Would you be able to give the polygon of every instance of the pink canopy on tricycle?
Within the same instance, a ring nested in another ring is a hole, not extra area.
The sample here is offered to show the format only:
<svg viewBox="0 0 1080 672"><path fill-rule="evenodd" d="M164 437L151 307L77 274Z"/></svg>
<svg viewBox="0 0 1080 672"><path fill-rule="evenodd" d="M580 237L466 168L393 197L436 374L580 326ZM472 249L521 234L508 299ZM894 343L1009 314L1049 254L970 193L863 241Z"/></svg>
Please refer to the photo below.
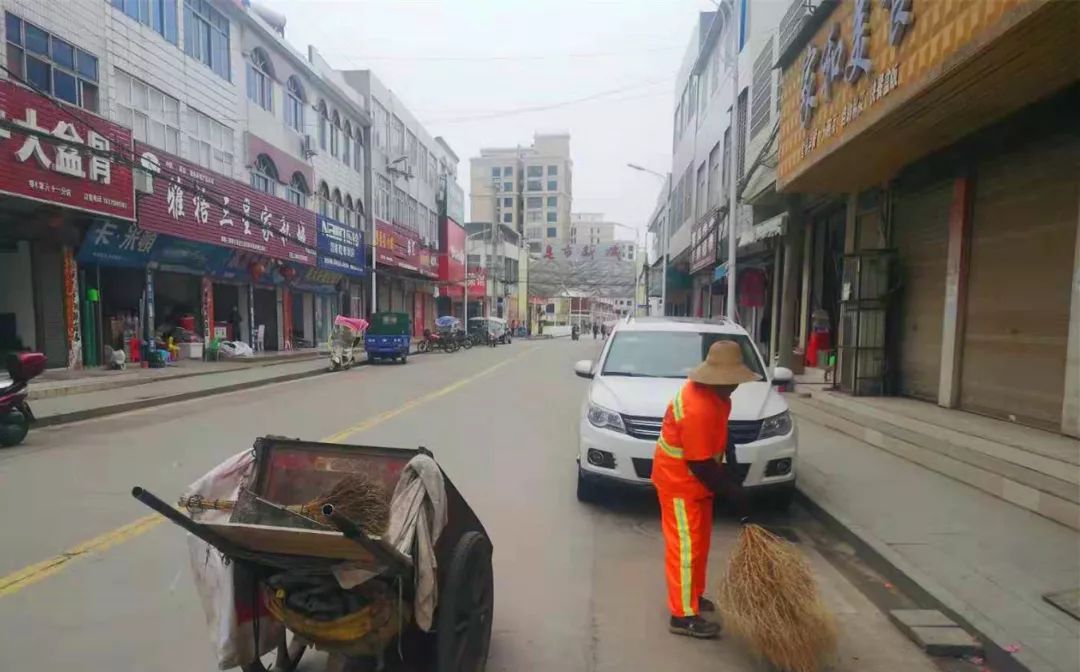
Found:
<svg viewBox="0 0 1080 672"><path fill-rule="evenodd" d="M368 321L360 318L353 318L340 315L336 315L334 322L335 326L341 325L358 332L366 330L369 325Z"/></svg>

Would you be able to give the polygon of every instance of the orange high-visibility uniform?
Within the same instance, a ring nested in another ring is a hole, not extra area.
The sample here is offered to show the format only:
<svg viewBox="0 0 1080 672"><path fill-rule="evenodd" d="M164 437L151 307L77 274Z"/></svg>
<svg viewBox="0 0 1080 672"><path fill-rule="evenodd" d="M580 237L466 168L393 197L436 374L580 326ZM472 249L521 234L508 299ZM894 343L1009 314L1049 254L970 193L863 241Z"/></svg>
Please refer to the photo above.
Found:
<svg viewBox="0 0 1080 672"><path fill-rule="evenodd" d="M665 542L665 566L670 612L676 616L697 616L699 600L705 589L707 563L712 526L713 494L690 470L687 462L723 458L726 446L731 402L708 387L688 380L667 408L655 452L651 478L657 490L662 512L662 529Z"/></svg>

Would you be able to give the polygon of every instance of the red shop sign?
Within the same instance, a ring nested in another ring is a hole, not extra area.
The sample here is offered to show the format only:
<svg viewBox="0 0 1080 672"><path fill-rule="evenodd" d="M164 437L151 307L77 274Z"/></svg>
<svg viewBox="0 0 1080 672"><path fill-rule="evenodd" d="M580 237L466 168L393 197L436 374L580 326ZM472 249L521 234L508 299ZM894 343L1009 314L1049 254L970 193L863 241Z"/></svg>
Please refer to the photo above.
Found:
<svg viewBox="0 0 1080 672"><path fill-rule="evenodd" d="M222 176L202 167L136 141L136 153L141 166L154 174L154 193L140 199L138 217L141 228L187 239L234 248L307 265L316 265L316 213L259 191L241 182Z"/></svg>
<svg viewBox="0 0 1080 672"><path fill-rule="evenodd" d="M130 159L132 140L130 131L84 110L56 102L10 81L0 81L0 192L96 214L130 220L134 220L134 189Z"/></svg>
<svg viewBox="0 0 1080 672"><path fill-rule="evenodd" d="M422 246L418 235L410 230L398 227L375 219L376 235L376 252L378 264L390 266L422 274L434 278L438 278L438 259L437 254Z"/></svg>

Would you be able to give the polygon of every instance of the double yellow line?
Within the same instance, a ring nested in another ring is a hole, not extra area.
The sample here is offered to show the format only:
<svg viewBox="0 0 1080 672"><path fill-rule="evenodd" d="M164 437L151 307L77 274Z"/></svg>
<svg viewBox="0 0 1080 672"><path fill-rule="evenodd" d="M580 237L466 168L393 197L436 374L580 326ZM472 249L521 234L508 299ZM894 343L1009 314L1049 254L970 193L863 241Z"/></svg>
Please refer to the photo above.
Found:
<svg viewBox="0 0 1080 672"><path fill-rule="evenodd" d="M0 598L10 595L60 572L72 562L92 554L104 552L113 547L142 535L160 525L166 519L156 514L150 514L79 544L55 556L18 570L0 578ZM411 399L392 409L383 412L322 439L323 442L339 443L354 434L368 430L394 417L451 393L491 373L530 352L536 346L530 346L517 354L498 363L433 392Z"/></svg>

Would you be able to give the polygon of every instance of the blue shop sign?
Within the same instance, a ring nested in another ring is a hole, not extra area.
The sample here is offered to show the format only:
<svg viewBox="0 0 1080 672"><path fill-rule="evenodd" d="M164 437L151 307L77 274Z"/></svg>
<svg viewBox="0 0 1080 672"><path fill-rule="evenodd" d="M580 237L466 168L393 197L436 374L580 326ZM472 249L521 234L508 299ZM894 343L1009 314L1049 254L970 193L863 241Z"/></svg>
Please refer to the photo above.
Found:
<svg viewBox="0 0 1080 672"><path fill-rule="evenodd" d="M81 264L96 264L104 266L114 266L136 268L145 268L150 259L151 252L157 241L159 234L141 229L133 223L121 222L109 220L97 220L88 231L77 255L77 261Z"/></svg>
<svg viewBox="0 0 1080 672"><path fill-rule="evenodd" d="M222 247L166 236L160 236L151 253L151 259L159 270L187 273L214 275L217 270L223 268L231 255L231 250Z"/></svg>
<svg viewBox="0 0 1080 672"><path fill-rule="evenodd" d="M317 215L317 246L319 267L355 276L362 276L365 272L364 264L365 258L362 232L323 216Z"/></svg>

